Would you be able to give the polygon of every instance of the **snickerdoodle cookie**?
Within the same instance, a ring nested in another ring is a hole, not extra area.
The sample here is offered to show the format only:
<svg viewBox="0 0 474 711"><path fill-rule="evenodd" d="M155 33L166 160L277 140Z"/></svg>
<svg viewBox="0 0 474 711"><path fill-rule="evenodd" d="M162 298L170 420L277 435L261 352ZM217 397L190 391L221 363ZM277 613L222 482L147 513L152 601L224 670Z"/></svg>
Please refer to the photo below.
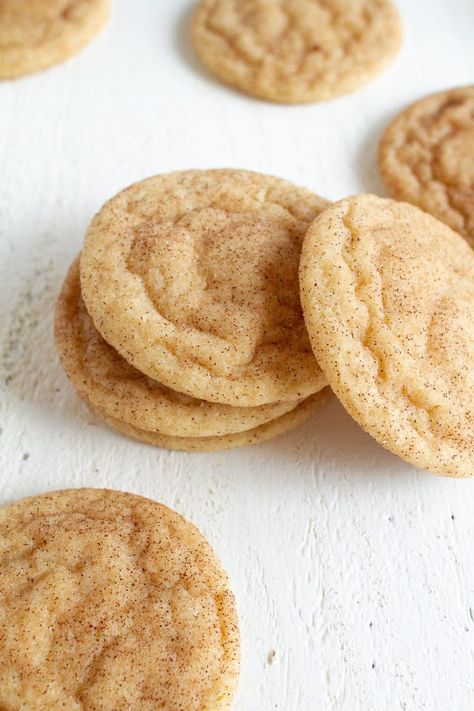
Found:
<svg viewBox="0 0 474 711"><path fill-rule="evenodd" d="M297 406L298 402L281 403L253 408L231 407L196 399L175 391L142 374L129 364L100 336L86 310L81 296L79 273L79 258L73 264L65 281L57 303L56 312L55 334L57 347L64 370L76 389L92 407L139 430L157 432L160 436L189 437L217 437L253 429L284 414Z"/></svg>
<svg viewBox="0 0 474 711"><path fill-rule="evenodd" d="M135 368L173 389L200 399L236 406L253 407L276 402L300 400L320 390L327 383L314 358L304 324L299 297L298 270L302 239L310 223L329 203L318 196L280 179L240 170L184 171L155 177L133 185L110 200L95 217L87 234L81 258L81 284L85 305L101 335Z"/></svg>
<svg viewBox="0 0 474 711"><path fill-rule="evenodd" d="M363 195L337 202L315 221L308 231L303 248L300 274L302 303L313 349L334 391L350 414L380 443L409 462L438 474L453 476L472 476L474 470L474 253L463 239L449 227L414 206L372 196Z"/></svg>
<svg viewBox="0 0 474 711"><path fill-rule="evenodd" d="M411 106L393 121L384 134L380 148L379 160L382 176L391 194L395 198L412 202L445 222L461 234L474 246L474 85L450 90L427 97Z"/></svg>
<svg viewBox="0 0 474 711"><path fill-rule="evenodd" d="M77 52L97 34L106 21L109 11L109 0L0 0L0 79L13 78L44 69L62 61Z"/></svg>
<svg viewBox="0 0 474 711"><path fill-rule="evenodd" d="M401 24L398 12L390 0L201 0L196 9L193 22L193 39L196 50L203 63L224 82L245 92L268 100L285 103L311 102L326 99L355 90L369 81L391 61L401 44Z"/></svg>
<svg viewBox="0 0 474 711"><path fill-rule="evenodd" d="M332 394L330 388L326 387L318 393L311 396L287 413L266 423L249 430L215 437L175 437L136 428L129 424L107 415L96 408L91 408L111 426L127 436L147 444L167 449L191 452L210 452L231 449L264 442L283 434L303 424L311 415L328 402Z"/></svg>
<svg viewBox="0 0 474 711"><path fill-rule="evenodd" d="M237 681L239 664L239 632L234 600L226 577L211 547L193 525L163 505L131 494L105 490L76 489L26 499L0 509L0 707L5 711L31 710L133 711L224 711L230 708Z"/></svg>

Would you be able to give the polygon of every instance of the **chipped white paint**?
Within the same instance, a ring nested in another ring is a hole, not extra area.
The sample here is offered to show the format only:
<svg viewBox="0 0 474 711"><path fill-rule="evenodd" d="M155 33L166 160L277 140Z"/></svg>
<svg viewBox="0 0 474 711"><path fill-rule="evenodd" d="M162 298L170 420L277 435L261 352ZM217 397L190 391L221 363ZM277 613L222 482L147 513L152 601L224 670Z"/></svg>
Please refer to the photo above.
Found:
<svg viewBox="0 0 474 711"><path fill-rule="evenodd" d="M214 455L188 455L154 450L120 438L98 423L77 400L57 364L51 334L53 302L69 261L78 250L89 219L105 199L129 183L153 173L190 167L239 166L282 175L334 199L356 191L381 191L374 163L377 141L383 126L404 104L426 93L474 80L473 0L399 0L407 32L402 54L391 70L358 94L329 103L304 107L280 107L245 98L217 84L197 67L186 35L190 0L117 0L112 24L95 44L69 63L40 75L0 86L0 304L1 375L0 498L4 501L50 489L86 485L114 487L140 493L168 503L194 521L211 540L229 571L239 604L243 637L243 669L236 711L445 711L471 711L474 707L474 482L441 480L414 470L375 445L334 402L299 431L262 446Z"/></svg>

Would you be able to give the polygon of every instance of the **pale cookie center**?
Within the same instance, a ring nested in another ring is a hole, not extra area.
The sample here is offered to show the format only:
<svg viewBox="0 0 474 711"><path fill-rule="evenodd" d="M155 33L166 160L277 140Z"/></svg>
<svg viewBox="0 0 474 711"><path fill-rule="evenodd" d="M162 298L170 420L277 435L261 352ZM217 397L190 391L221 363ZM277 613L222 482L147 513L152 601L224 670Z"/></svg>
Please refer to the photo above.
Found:
<svg viewBox="0 0 474 711"><path fill-rule="evenodd" d="M474 188L474 128L470 128L458 132L448 138L440 145L436 163L436 169L437 177L442 181L454 187L463 188Z"/></svg>
<svg viewBox="0 0 474 711"><path fill-rule="evenodd" d="M210 23L211 29L227 38L235 52L251 64L258 64L265 73L272 72L287 76L303 72L305 68L302 63L307 59L319 61L326 51L332 52L334 43L338 41L334 24L334 11L317 2L298 0L286 0L280 3L273 0L239 0L230 7L225 5L217 10Z"/></svg>
<svg viewBox="0 0 474 711"><path fill-rule="evenodd" d="M221 625L213 592L208 588L190 550L163 525L140 528L132 516L88 517L82 513L46 516L38 515L27 525L19 524L18 542L2 563L2 605L0 609L0 707L56 709L141 708L144 696L155 699L157 708L174 708L175 698L179 698L185 708L201 708L199 701L217 676L222 664ZM33 703L35 699L42 701L40 706Z"/></svg>
<svg viewBox="0 0 474 711"><path fill-rule="evenodd" d="M470 274L455 274L454 269L461 270L447 252L443 253L433 240L431 252L418 246L419 234L407 228L403 233L404 247L400 239L395 245L387 244L378 251L377 270L379 278L363 281L362 292L370 314L377 314L376 321L368 324L366 342L372 353L377 367L377 386L387 399L393 398L396 388L402 393L405 407L409 408L414 426L434 437L470 442L472 447L474 426L474 371L468 366L474 359L474 321L472 317L472 304L474 300L474 283ZM373 233L374 249L388 239L393 228ZM427 290L427 275L431 275Z"/></svg>
<svg viewBox="0 0 474 711"><path fill-rule="evenodd" d="M280 37L287 27L288 21L284 12L280 6L273 3L264 2L260 3L243 4L241 22L244 26L252 29L252 30L263 44L271 44Z"/></svg>
<svg viewBox="0 0 474 711"><path fill-rule="evenodd" d="M76 3L71 3L71 0L3 0L0 4L0 47L5 48L19 46L32 46L44 39L50 25L54 21L67 20L69 12Z"/></svg>
<svg viewBox="0 0 474 711"><path fill-rule="evenodd" d="M150 222L136 233L129 256L129 270L142 279L147 294L159 314L181 329L187 329L225 341L225 357L236 365L245 365L251 361L259 344L287 342L295 328L301 328L302 320L298 286L298 270L300 247L296 222L287 216L266 217L256 212L233 213L214 208L193 210L178 220L159 223Z"/></svg>

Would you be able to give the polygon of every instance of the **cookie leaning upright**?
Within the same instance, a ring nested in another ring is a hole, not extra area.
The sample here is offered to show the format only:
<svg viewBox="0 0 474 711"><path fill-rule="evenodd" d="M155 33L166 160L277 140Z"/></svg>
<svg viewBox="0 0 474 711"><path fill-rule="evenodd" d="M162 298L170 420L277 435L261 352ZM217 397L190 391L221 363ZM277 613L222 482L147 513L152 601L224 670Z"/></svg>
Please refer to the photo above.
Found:
<svg viewBox="0 0 474 711"><path fill-rule="evenodd" d="M449 90L424 98L408 108L392 122L385 132L380 145L379 162L383 179L391 195L395 198L412 202L460 232L474 248L474 85Z"/></svg>
<svg viewBox="0 0 474 711"><path fill-rule="evenodd" d="M109 14L109 0L41 0L0 0L0 79L12 78L42 70L62 61L79 51L100 31Z"/></svg>
<svg viewBox="0 0 474 711"><path fill-rule="evenodd" d="M239 633L235 603L228 580L213 550L196 528L172 510L151 500L117 491L78 489L34 497L0 508L0 575L2 595L0 599L0 706L5 711L21 709L80 709L86 711L130 709L147 711L151 708L188 711L229 711L239 674Z"/></svg>
<svg viewBox="0 0 474 711"><path fill-rule="evenodd" d="M196 8L193 20L192 32L195 49L203 63L224 82L247 93L272 101L286 103L303 103L327 99L353 91L364 85L385 68L399 49L402 35L400 17L391 0L267 0L201 0Z"/></svg>
<svg viewBox="0 0 474 711"><path fill-rule="evenodd" d="M200 399L231 405L248 407L302 399L322 389L327 383L313 356L303 320L299 296L298 271L302 239L311 221L329 204L320 197L277 178L236 170L185 171L156 177L132 186L109 201L94 219L87 234L81 258L81 286L85 305L101 335L134 367L171 388Z"/></svg>
<svg viewBox="0 0 474 711"><path fill-rule="evenodd" d="M470 476L474 474L474 313L474 253L460 236L445 225L412 205L370 196L357 196L335 204L316 220L308 231L302 251L300 274L302 304L314 352L334 391L349 413L380 443L409 462L438 474L453 476Z"/></svg>

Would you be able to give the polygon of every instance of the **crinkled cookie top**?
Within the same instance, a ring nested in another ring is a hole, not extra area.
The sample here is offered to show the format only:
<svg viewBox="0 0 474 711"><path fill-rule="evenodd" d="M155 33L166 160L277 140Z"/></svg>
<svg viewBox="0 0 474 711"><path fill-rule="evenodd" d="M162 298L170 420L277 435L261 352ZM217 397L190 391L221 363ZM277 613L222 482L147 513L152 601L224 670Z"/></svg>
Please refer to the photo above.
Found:
<svg viewBox="0 0 474 711"><path fill-rule="evenodd" d="M444 224L414 206L370 196L358 196L337 203L316 220L309 230L304 244L301 263L301 297L312 345L331 386L350 414L383 445L411 463L439 474L468 477L474 474L474 264L474 253L463 239Z"/></svg>
<svg viewBox="0 0 474 711"><path fill-rule="evenodd" d="M66 58L80 49L100 30L109 13L109 0L0 0L0 78L11 78L46 68Z"/></svg>
<svg viewBox="0 0 474 711"><path fill-rule="evenodd" d="M425 98L410 107L394 120L385 133L380 146L380 165L383 178L393 197L414 203L449 225L461 234L474 246L474 86L453 89Z"/></svg>
<svg viewBox="0 0 474 711"><path fill-rule="evenodd" d="M165 506L130 494L101 490L70 490L24 500L0 510L0 707L5 711L24 709L31 711L149 711L223 711L229 709L237 680L239 648L236 614L227 579L209 545L193 526Z"/></svg>
<svg viewBox="0 0 474 711"><path fill-rule="evenodd" d="M92 407L111 417L145 431L187 438L217 437L253 429L288 412L297 406L298 401L273 404L253 408L233 407L196 399L171 389L135 369L110 346L97 331L84 305L80 291L79 262L78 258L72 265L64 284L56 306L55 333L57 348L65 371L76 389Z"/></svg>
<svg viewBox="0 0 474 711"><path fill-rule="evenodd" d="M310 223L329 203L310 192L280 179L244 171L215 170L182 172L152 178L132 186L109 201L92 222L81 257L81 282L84 301L98 331L124 358L142 372L172 388L198 398L235 406L253 406L301 399L321 389L327 383L314 358L304 324L299 297L298 270L302 239Z"/></svg>
<svg viewBox="0 0 474 711"><path fill-rule="evenodd" d="M208 68L225 82L243 91L269 100L292 103L317 101L355 90L367 82L387 65L399 48L401 41L401 21L391 0L201 0L196 9L193 24L193 38L197 53Z"/></svg>

